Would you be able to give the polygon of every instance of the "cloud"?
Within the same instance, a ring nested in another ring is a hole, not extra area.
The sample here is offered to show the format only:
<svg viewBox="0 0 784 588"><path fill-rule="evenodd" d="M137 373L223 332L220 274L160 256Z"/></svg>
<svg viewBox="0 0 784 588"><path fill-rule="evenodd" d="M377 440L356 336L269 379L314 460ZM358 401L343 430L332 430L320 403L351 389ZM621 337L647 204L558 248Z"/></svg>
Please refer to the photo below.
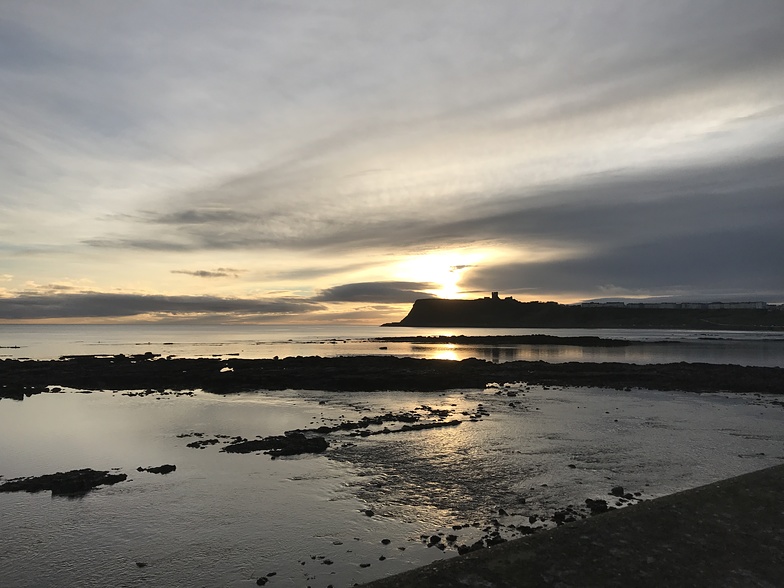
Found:
<svg viewBox="0 0 784 588"><path fill-rule="evenodd" d="M700 264L714 244L726 259L713 284L768 284L763 275L776 273L771 262L746 263L730 253L778 243L773 229L781 220L784 118L781 102L784 59L781 0L679 0L631 5L621 0L477 3L403 0L380 8L351 1L234 3L229 7L199 0L142 0L109 10L51 0L6 0L0 27L0 173L5 187L0 197L0 256L4 269L20 280L51 281L53 256L65 274L99 279L105 292L125 283L150 291L167 281L162 271L219 279L215 252L227 252L272 289L302 292L337 283L321 296L408 296L405 288L362 292L358 280L382 280L401 256L460 247L497 248L515 283L535 275L538 289L617 284L633 289L679 283L686 276L676 263L658 266L646 247L672 258L670 243L682 243ZM477 287L502 261L487 258L480 267L454 268ZM651 271L634 283L634 258L642 258ZM351 268L355 260L380 260L376 268ZM597 276L585 275L581 267L594 267Z"/></svg>
<svg viewBox="0 0 784 588"><path fill-rule="evenodd" d="M541 294L566 293L579 297L589 297L597 294L620 295L631 293L654 295L677 294L681 296L759 299L776 301L784 299L784 278L778 268L784 267L784 234L777 223L771 223L765 230L745 231L728 229L714 232L675 236L667 240L647 242L590 252L580 256L540 263L508 263L479 268L467 277L465 287L470 288L523 292L534 297Z"/></svg>
<svg viewBox="0 0 784 588"><path fill-rule="evenodd" d="M346 284L329 288L321 291L314 299L319 301L338 302L356 302L379 303L408 303L420 298L427 298L433 296L423 292L423 290L438 288L434 284L418 282L405 282L384 281L380 282L369 282Z"/></svg>
<svg viewBox="0 0 784 588"><path fill-rule="evenodd" d="M708 222L714 228L744 221L753 232L755 223L765 223L784 184L784 157L724 161L707 165L603 174L561 182L511 195L497 195L492 199L457 201L450 206L423 209L421 205L401 208L382 218L349 215L343 218L306 219L293 212L286 226L282 213L270 220L245 213L244 222L215 220L197 224L190 221L172 227L172 238L165 240L143 238L90 241L94 246L169 251L260 250L271 247L300 251L319 250L327 254L340 251L385 250L394 249L400 252L428 247L509 241L549 247L566 247L571 244L595 247L607 240L632 240L643 235L657 235L664 240L673 233L703 230ZM161 213L169 220L180 217L174 213Z"/></svg>
<svg viewBox="0 0 784 588"><path fill-rule="evenodd" d="M0 319L9 320L128 317L136 317L142 315L186 316L197 315L210 315L241 316L248 318L297 314L324 310L324 306L316 302L300 299L280 299L274 300L225 298L210 296L178 296L146 295L88 292L69 294L43 295L23 294L10 298L0 298Z"/></svg>
<svg viewBox="0 0 784 588"><path fill-rule="evenodd" d="M171 270L171 273L188 275L203 278L215 278L228 277L235 278L239 277L239 274L247 271L247 270L231 268L217 268L214 270Z"/></svg>

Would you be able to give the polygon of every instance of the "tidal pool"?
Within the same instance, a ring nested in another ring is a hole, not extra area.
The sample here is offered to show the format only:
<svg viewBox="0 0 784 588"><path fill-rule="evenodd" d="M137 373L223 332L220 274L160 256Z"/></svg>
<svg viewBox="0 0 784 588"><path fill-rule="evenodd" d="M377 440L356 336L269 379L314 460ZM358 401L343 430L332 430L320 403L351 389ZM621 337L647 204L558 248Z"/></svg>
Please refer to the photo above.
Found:
<svg viewBox="0 0 784 588"><path fill-rule="evenodd" d="M578 507L588 498L606 498L615 485L650 498L775 464L784 459L783 397L540 387L521 384L435 393L389 392L361 393L305 391L264 392L219 396L196 391L192 396L159 395L129 396L116 392L42 394L20 401L0 400L0 474L6 479L88 467L101 470L115 468L129 474L129 480L73 499L26 493L0 493L0 586L255 586L257 578L269 574L267 586L349 586L456 554L455 546L480 539L490 529L508 538L519 535L519 526L552 527L551 514L570 505ZM464 421L459 426L359 437L344 431L327 434L330 446L326 453L274 459L262 454L230 454L219 451L225 441L198 450L187 446L195 433L253 438L388 413L412 412L431 420L435 410ZM136 471L136 467L175 463L177 470L165 476ZM426 539L438 533L456 537L443 552Z"/></svg>

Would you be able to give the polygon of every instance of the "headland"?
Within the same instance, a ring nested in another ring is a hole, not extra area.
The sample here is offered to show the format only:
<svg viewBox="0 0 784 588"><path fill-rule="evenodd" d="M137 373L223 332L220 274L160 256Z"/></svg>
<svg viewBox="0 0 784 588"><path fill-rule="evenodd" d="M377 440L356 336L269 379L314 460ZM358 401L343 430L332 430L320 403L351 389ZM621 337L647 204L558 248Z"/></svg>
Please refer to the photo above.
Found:
<svg viewBox="0 0 784 588"><path fill-rule="evenodd" d="M784 331L784 305L772 305L764 302L658 303L629 303L617 302L568 305L551 302L521 302L511 297L502 298L494 291L491 296L473 300L428 298L416 300L407 316L397 323L387 323L381 326L420 327L542 328L575 328L662 329L768 331Z"/></svg>

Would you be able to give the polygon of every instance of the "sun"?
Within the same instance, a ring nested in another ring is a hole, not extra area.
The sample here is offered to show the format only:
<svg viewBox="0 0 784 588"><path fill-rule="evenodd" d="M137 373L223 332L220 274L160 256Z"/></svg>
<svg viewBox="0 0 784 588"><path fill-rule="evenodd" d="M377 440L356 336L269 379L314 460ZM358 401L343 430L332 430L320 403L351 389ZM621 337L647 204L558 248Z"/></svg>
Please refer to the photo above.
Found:
<svg viewBox="0 0 784 588"><path fill-rule="evenodd" d="M480 253L459 251L438 251L410 257L400 262L397 267L396 276L407 281L426 282L432 284L433 288L424 290L428 293L443 298L460 298L463 294L459 284L464 272L478 263L483 257Z"/></svg>

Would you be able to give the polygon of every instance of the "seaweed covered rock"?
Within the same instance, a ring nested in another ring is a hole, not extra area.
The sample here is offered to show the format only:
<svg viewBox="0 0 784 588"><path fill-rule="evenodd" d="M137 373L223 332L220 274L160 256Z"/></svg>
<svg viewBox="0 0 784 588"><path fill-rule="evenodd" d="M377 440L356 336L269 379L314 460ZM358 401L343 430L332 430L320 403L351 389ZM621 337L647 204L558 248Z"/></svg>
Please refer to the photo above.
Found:
<svg viewBox="0 0 784 588"><path fill-rule="evenodd" d="M42 491L51 491L53 496L58 495L78 495L85 494L97 486L106 485L112 485L126 480L128 475L121 473L111 473L107 471L96 471L88 468L82 469L11 480L0 485L0 492L13 492L24 491L34 493Z"/></svg>
<svg viewBox="0 0 784 588"><path fill-rule="evenodd" d="M325 438L320 436L309 437L302 433L290 432L283 435L271 436L261 439L237 441L224 447L222 451L230 453L250 453L262 451L272 456L288 456L306 453L323 453L329 445Z"/></svg>
<svg viewBox="0 0 784 588"><path fill-rule="evenodd" d="M176 466L172 464L164 464L160 466L141 467L141 466L137 468L137 471L142 472L144 471L155 474L160 474L164 475L172 472L176 470Z"/></svg>

